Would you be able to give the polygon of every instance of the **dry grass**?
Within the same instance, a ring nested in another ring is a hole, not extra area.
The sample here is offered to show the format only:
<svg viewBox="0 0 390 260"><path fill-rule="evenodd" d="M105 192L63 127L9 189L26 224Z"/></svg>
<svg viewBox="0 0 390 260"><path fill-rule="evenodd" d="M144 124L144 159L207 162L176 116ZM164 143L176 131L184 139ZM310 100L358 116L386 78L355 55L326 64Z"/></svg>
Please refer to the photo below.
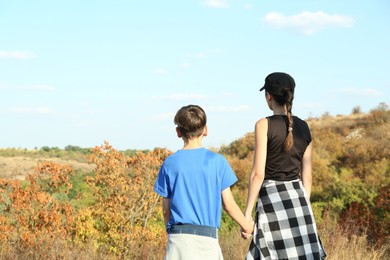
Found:
<svg viewBox="0 0 390 260"><path fill-rule="evenodd" d="M237 227L237 228L233 230L228 233L219 236L219 240L223 255L225 260L230 260L245 259L251 240L250 239L246 240L242 239L240 235L240 230L238 226Z"/></svg>
<svg viewBox="0 0 390 260"><path fill-rule="evenodd" d="M80 162L73 160L66 160L58 158L45 158L43 159L24 156L6 157L0 155L0 178L11 178L16 179L23 180L25 176L33 171L34 167L36 167L39 162L46 161L54 162L56 163L70 165L73 170L79 170L92 171L94 165L89 164Z"/></svg>
<svg viewBox="0 0 390 260"><path fill-rule="evenodd" d="M347 231L344 231L329 223L322 226L319 231L327 256L327 260L384 260L390 260L390 241L380 248L375 248L369 244L365 235L358 236L354 235L350 237ZM220 243L225 260L230 260L245 259L245 257L249 247L250 241L241 239L238 228L220 237Z"/></svg>
<svg viewBox="0 0 390 260"><path fill-rule="evenodd" d="M390 260L390 241L385 242L380 248L374 247L367 239L366 234L354 235L352 230L348 230L348 227L341 228L328 219L325 219L319 228L319 232L327 255L327 260L364 260L368 259L373 260Z"/></svg>
<svg viewBox="0 0 390 260"><path fill-rule="evenodd" d="M63 241L59 241L50 250L31 252L15 249L15 245L8 248L5 252L0 249L0 259L44 259L43 256L50 256L50 259L69 259L80 260L85 259L104 260L113 259L111 260L122 259L144 259L148 260L163 259L165 252L166 241L161 240L154 246L147 243L140 247L135 247L131 254L140 256L136 258L129 256L125 256L121 258L114 255L95 251L92 245L85 245L83 250L74 246L65 244ZM349 238L345 231L337 228L333 228L328 226L328 227L320 229L320 234L326 251L328 256L326 260L389 260L390 243L389 242L378 250L369 245L365 236L352 236ZM238 227L227 234L220 235L219 240L225 260L235 260L244 259L251 241L241 239Z"/></svg>
<svg viewBox="0 0 390 260"><path fill-rule="evenodd" d="M365 236L353 236L349 239L339 234L334 237L330 238L326 246L328 256L327 260L346 260L350 259L359 260L367 259L374 260L381 260L390 259L390 257L386 254L388 253L389 245L385 245L385 246L379 249L375 249L371 247L368 244Z"/></svg>

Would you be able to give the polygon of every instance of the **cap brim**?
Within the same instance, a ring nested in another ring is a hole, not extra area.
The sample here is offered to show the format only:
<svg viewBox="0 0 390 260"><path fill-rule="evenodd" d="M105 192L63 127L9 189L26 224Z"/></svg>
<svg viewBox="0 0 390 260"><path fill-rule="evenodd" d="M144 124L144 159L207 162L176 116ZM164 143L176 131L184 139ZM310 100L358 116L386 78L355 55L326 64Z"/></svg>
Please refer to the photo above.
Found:
<svg viewBox="0 0 390 260"><path fill-rule="evenodd" d="M265 89L265 86L264 86L258 91L261 91Z"/></svg>

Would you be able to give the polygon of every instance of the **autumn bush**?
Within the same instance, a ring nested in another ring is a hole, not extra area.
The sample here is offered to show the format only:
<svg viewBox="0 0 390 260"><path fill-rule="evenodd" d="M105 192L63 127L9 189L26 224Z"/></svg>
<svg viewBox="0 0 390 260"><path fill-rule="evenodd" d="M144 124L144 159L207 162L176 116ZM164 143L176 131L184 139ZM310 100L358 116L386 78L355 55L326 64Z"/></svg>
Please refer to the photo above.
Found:
<svg viewBox="0 0 390 260"><path fill-rule="evenodd" d="M95 203L88 207L79 211L75 221L74 236L74 242L82 246L93 244L98 251L109 252L121 257L139 257L143 254L159 251L162 245L159 241L165 239L165 231L161 223L161 206L157 205L159 198L153 191L153 185L162 162L171 152L165 149L156 149L148 153L139 152L130 158L115 149L106 142L103 146L94 148L89 158L90 162L96 165L95 174L87 177L86 181L91 188ZM149 250L140 250L145 248Z"/></svg>
<svg viewBox="0 0 390 260"><path fill-rule="evenodd" d="M0 256L7 253L7 250L15 251L16 255L22 255L25 257L37 257L48 258L63 254L71 241L70 232L73 221L73 209L64 198L71 186L67 181L67 176L71 173L71 169L67 166L62 166L51 163L42 163L37 166L34 173L28 176L25 183L16 180L4 179L0 179L0 244L1 248L0 252Z"/></svg>
<svg viewBox="0 0 390 260"><path fill-rule="evenodd" d="M46 162L38 164L34 173L28 176L24 182L8 179L0 179L0 257L5 256L36 258L64 258L74 252L81 251L85 252L90 251L96 256L100 255L117 257L134 258L142 258L153 253L158 257L165 247L166 234L163 224L159 197L153 192L153 185L159 168L163 161L171 152L165 149L156 149L150 152L138 152L130 157L116 150L106 142L101 146L93 148L88 159L95 167L93 174L87 175L84 181L89 187L87 191L93 196L93 200L81 206L70 200L70 196L77 201L86 197L81 194L75 194L69 196L72 186L70 182L72 171L69 166Z"/></svg>

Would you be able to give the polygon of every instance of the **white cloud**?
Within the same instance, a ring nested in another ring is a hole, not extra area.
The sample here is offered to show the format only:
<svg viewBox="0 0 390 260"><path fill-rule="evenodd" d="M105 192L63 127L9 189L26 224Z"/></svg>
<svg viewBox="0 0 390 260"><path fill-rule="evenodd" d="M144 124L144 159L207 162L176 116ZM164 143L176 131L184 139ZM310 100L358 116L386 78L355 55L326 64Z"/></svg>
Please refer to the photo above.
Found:
<svg viewBox="0 0 390 260"><path fill-rule="evenodd" d="M21 114L53 114L56 112L50 108L46 107L11 107L13 108L6 109L6 112Z"/></svg>
<svg viewBox="0 0 390 260"><path fill-rule="evenodd" d="M152 100L182 100L195 99L197 100L206 99L207 97L203 95L194 93L185 94L183 93L175 93L177 94L173 94L165 96L154 96L153 95Z"/></svg>
<svg viewBox="0 0 390 260"><path fill-rule="evenodd" d="M224 112L239 112L250 111L251 109L251 107L247 105L239 105L237 106L221 106L209 107L208 109L209 111Z"/></svg>
<svg viewBox="0 0 390 260"><path fill-rule="evenodd" d="M311 103L308 102L304 103L298 103L294 104L294 108L299 109L309 110L310 109L317 109L322 108L325 106L321 103Z"/></svg>
<svg viewBox="0 0 390 260"><path fill-rule="evenodd" d="M343 88L336 91L335 92L336 94L340 94L352 96L360 96L364 97L373 96L381 96L382 94L381 92L374 89L368 88Z"/></svg>
<svg viewBox="0 0 390 260"><path fill-rule="evenodd" d="M87 109L84 111L83 112L88 115L97 115L102 113L103 112L105 111L101 109L97 109L89 108L91 109Z"/></svg>
<svg viewBox="0 0 390 260"><path fill-rule="evenodd" d="M16 90L21 91L19 90L26 91L54 91L55 89L53 86L40 84L38 85L21 86L11 85L5 84L7 85L1 84L0 85L0 89L9 90Z"/></svg>
<svg viewBox="0 0 390 260"><path fill-rule="evenodd" d="M325 106L321 103L303 103L299 104L296 104L297 108L306 109L315 109L322 108Z"/></svg>
<svg viewBox="0 0 390 260"><path fill-rule="evenodd" d="M181 67L187 68L192 66L191 65L189 62L185 62L181 64Z"/></svg>
<svg viewBox="0 0 390 260"><path fill-rule="evenodd" d="M10 51L0 50L0 58L20 59L27 59L35 57L35 54L29 51Z"/></svg>
<svg viewBox="0 0 390 260"><path fill-rule="evenodd" d="M172 120L173 119L175 114L173 113L163 113L161 114L147 118L151 121L164 121L170 119L168 120Z"/></svg>
<svg viewBox="0 0 390 260"><path fill-rule="evenodd" d="M167 74L167 71L166 70L161 68L158 68L153 71L154 74L163 75Z"/></svg>
<svg viewBox="0 0 390 260"><path fill-rule="evenodd" d="M220 97L225 98L230 97L228 98L233 97L237 97L238 95L237 93L227 92L221 92L220 95Z"/></svg>
<svg viewBox="0 0 390 260"><path fill-rule="evenodd" d="M228 1L222 0L205 0L204 2L206 6L213 8L228 8L229 6L227 2Z"/></svg>
<svg viewBox="0 0 390 260"><path fill-rule="evenodd" d="M26 89L28 89L40 91L52 91L56 89L52 86L48 85L34 85L30 87L26 87Z"/></svg>
<svg viewBox="0 0 390 260"><path fill-rule="evenodd" d="M220 54L224 52L220 49L213 49L215 50L211 50L210 53L213 54Z"/></svg>
<svg viewBox="0 0 390 260"><path fill-rule="evenodd" d="M75 123L73 126L76 128L87 128L92 126L92 123L88 121L82 121Z"/></svg>
<svg viewBox="0 0 390 260"><path fill-rule="evenodd" d="M207 55L203 52L198 52L198 54L197 52L195 56L198 58L205 58L206 56Z"/></svg>
<svg viewBox="0 0 390 260"><path fill-rule="evenodd" d="M252 9L253 6L251 4L247 3L244 4L244 9L248 9L246 10Z"/></svg>
<svg viewBox="0 0 390 260"><path fill-rule="evenodd" d="M223 92L221 92L221 93L213 95L206 95L195 93L174 93L169 95L163 96L152 96L151 99L155 101L160 100L174 100L178 101L187 100L202 100L211 99L216 100L220 98L224 99L229 98L233 98L237 96L237 93Z"/></svg>
<svg viewBox="0 0 390 260"><path fill-rule="evenodd" d="M200 51L196 53L191 54L191 53L186 55L187 58L192 59L190 58L195 58L202 59L207 57L211 55L215 55L222 54L223 52L221 49L217 48L215 49L204 51Z"/></svg>
<svg viewBox="0 0 390 260"><path fill-rule="evenodd" d="M291 16L287 16L281 13L275 12L268 13L264 18L264 22L274 27L279 28L289 28L296 29L305 34L312 34L318 31L328 27L350 27L354 24L354 19L348 16L335 14L333 15L320 11L316 12L303 12L299 14Z"/></svg>

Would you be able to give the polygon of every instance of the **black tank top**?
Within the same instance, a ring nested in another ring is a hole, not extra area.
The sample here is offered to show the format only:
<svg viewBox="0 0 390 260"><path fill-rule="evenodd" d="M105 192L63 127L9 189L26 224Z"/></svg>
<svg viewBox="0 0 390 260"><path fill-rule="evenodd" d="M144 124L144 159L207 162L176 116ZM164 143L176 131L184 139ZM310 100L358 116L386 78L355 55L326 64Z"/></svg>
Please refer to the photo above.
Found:
<svg viewBox="0 0 390 260"><path fill-rule="evenodd" d="M283 151L283 144L288 132L288 118L284 115L274 115L266 118L268 119L268 136L267 155L265 173L265 180L288 181L298 179L300 178L302 161L303 155L307 147L312 140L309 128L306 122L295 116L293 116L293 131L294 145L290 151Z"/></svg>

